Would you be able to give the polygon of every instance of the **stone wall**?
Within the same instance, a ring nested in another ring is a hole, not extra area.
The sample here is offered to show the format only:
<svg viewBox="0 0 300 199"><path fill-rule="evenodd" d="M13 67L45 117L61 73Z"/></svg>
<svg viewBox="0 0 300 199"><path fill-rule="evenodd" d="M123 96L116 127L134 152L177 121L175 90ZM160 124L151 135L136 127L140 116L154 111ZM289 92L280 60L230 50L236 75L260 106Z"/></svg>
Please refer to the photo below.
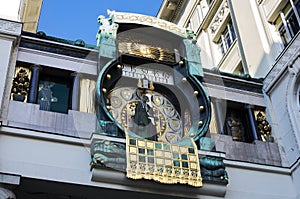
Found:
<svg viewBox="0 0 300 199"><path fill-rule="evenodd" d="M215 134L211 134L211 136L215 141L216 150L220 152L226 153L226 159L241 161L261 164L277 166L282 166L278 145L275 143L268 142L264 142L257 140L254 141L254 143L249 143L233 141L231 136L225 135Z"/></svg>

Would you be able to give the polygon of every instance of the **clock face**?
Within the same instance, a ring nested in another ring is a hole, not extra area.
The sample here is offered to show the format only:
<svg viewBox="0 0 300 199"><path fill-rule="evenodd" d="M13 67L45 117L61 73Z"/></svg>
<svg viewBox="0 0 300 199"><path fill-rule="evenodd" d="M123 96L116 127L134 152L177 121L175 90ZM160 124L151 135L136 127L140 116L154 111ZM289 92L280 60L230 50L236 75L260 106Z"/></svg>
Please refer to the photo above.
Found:
<svg viewBox="0 0 300 199"><path fill-rule="evenodd" d="M174 66L156 63L146 63L138 65L132 63L114 63L107 67L102 74L100 79L101 91L106 90L103 94L103 113L107 114L106 120L112 120L123 132L126 131L137 137L174 144L179 142L187 136L196 139L207 130L209 121L210 112L209 104L206 96L201 87L197 86L192 79L185 76L179 71L181 67L174 68ZM200 94L195 95L196 92Z"/></svg>
<svg viewBox="0 0 300 199"><path fill-rule="evenodd" d="M171 143L175 143L184 137L190 128L191 124L191 116L188 110L181 116L167 96L155 91L147 90L143 91L138 88L134 87L123 87L114 89L108 94L108 98L110 102L111 107L109 112L117 122L128 130L142 137L152 137L156 135L157 140ZM146 98L145 109L147 106L148 118L145 118L150 120L148 124L144 125L135 121L137 117L138 111L138 105L141 100L141 92ZM145 132L149 131L150 128L150 132L146 133ZM152 124L154 128L151 128Z"/></svg>

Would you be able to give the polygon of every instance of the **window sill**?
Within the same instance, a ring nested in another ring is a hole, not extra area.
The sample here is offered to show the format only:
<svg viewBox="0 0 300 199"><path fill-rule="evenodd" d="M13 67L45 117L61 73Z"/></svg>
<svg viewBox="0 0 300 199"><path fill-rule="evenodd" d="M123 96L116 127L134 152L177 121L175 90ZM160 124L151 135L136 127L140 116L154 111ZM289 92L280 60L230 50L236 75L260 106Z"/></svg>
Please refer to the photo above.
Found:
<svg viewBox="0 0 300 199"><path fill-rule="evenodd" d="M235 40L230 47L223 56L219 62L219 63L217 66L221 71L228 72L232 73L238 65L240 63L241 59L239 52L238 43L237 39L235 39Z"/></svg>
<svg viewBox="0 0 300 199"><path fill-rule="evenodd" d="M8 126L38 131L76 137L89 138L96 128L96 114L86 113L77 111L69 110L67 114L53 112L41 110L38 104L34 104L15 101L10 101L8 111L7 122ZM91 125L93 122L95 125Z"/></svg>

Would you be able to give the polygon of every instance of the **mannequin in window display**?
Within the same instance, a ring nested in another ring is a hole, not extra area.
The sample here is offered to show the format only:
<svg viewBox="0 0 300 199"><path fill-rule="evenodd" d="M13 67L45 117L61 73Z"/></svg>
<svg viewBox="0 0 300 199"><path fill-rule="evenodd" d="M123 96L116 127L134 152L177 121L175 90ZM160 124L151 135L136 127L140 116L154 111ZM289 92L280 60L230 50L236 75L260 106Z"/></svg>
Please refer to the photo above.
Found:
<svg viewBox="0 0 300 199"><path fill-rule="evenodd" d="M140 136L150 140L152 140L156 141L157 139L157 133L155 123L154 113L152 108L149 104L149 98L147 97L145 92L142 92L139 100L135 108L134 121L134 126L133 131Z"/></svg>
<svg viewBox="0 0 300 199"><path fill-rule="evenodd" d="M231 133L233 141L243 141L243 135L244 129L243 125L241 121L238 117L234 112L231 112L229 116L226 119L226 126L228 134Z"/></svg>

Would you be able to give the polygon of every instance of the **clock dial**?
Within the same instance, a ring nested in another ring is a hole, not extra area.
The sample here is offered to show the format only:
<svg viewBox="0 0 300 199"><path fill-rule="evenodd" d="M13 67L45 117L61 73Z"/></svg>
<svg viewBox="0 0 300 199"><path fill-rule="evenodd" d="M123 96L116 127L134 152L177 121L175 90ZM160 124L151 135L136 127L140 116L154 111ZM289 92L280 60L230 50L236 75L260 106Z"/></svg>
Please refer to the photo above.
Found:
<svg viewBox="0 0 300 199"><path fill-rule="evenodd" d="M144 59L139 59L126 56L122 57L123 63L118 62L112 63L104 68L100 78L100 86L96 94L100 93L99 102L102 106L98 115L99 121L109 121L115 125L118 132L118 136L123 136L125 131L129 132L134 136L142 138L170 143L177 143L184 140L186 136L194 138L196 140L205 135L210 121L210 111L209 100L200 82L195 77L191 77L186 73L186 69L180 65L169 65L158 63L150 63ZM127 63L126 59L130 60Z"/></svg>
<svg viewBox="0 0 300 199"><path fill-rule="evenodd" d="M171 143L177 142L179 140L184 137L184 132L187 132L188 129L183 129L183 119L168 98L162 94L154 91L149 90L144 93L147 98L147 105L152 109L152 113L153 121L150 121L154 124L155 130L153 131L157 136L158 140ZM141 99L138 93L138 89L134 87L122 87L113 89L107 96L111 104L111 108L109 112L116 121L122 126L126 128L133 133L137 134L139 136L144 137L137 132L136 133L135 123L135 119L137 107L138 103ZM130 97L119 97L126 92L127 96L132 96ZM142 126L137 128L144 128Z"/></svg>

